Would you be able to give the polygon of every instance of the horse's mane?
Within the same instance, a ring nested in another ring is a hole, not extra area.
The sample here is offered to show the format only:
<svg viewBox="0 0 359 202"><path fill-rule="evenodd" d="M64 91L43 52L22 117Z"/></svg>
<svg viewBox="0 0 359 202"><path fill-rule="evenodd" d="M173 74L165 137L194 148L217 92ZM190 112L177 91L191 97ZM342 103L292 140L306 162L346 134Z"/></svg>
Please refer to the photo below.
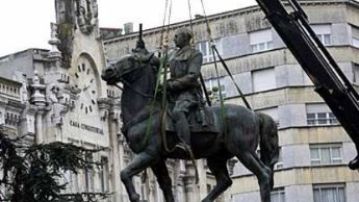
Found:
<svg viewBox="0 0 359 202"><path fill-rule="evenodd" d="M145 65L140 67L134 67L133 66L134 70L127 74L125 79L128 81L128 85L131 85L131 87L125 87L126 91L124 91L122 96L121 103L122 111L125 111L129 114L123 118L124 123L128 123L134 117L146 106L154 102L152 101L158 102L162 96L159 92L156 96L155 95L155 89L157 81L158 66L155 60L158 59L153 57L147 61L139 61L135 63L138 65ZM122 60L137 59L139 58L132 55L127 55L122 58ZM152 100L155 96L157 100ZM144 95L150 95L148 96L142 96ZM158 105L158 103L155 104Z"/></svg>

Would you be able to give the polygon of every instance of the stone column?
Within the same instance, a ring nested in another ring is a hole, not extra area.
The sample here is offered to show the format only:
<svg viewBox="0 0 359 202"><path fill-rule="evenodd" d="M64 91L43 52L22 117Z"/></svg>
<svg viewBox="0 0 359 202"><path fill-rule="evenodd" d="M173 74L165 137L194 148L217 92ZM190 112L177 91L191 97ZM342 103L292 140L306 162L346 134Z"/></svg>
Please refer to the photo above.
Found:
<svg viewBox="0 0 359 202"><path fill-rule="evenodd" d="M112 173L112 191L114 192L113 197L113 201L121 201L121 195L122 189L120 179L120 166L119 147L117 134L118 128L119 111L115 109L111 109L109 120L109 125L110 145L112 153L111 154L112 158L111 163L112 161L112 169L111 167Z"/></svg>
<svg viewBox="0 0 359 202"><path fill-rule="evenodd" d="M125 168L126 167L126 163L125 159L129 159L128 153L126 153L126 149L129 149L127 145L125 145L126 143L125 138L122 133L120 128L122 124L120 120L118 120L119 125L117 133L118 143L118 154L119 158L118 160L119 168L119 172ZM123 201L127 201L128 199L128 198L125 186L123 185L122 181L119 182L121 183L120 190L121 200Z"/></svg>
<svg viewBox="0 0 359 202"><path fill-rule="evenodd" d="M36 144L40 144L44 142L43 127L43 120L44 110L40 108L38 108L38 110L36 114L36 123L35 127L36 135L35 140Z"/></svg>
<svg viewBox="0 0 359 202"><path fill-rule="evenodd" d="M43 130L43 118L44 112L46 105L46 100L44 92L46 87L40 82L40 78L37 72L35 70L34 75L34 76L32 80L32 85L30 86L33 92L30 100L31 104L35 105L37 109L36 118L35 128L36 132L35 139L36 144L38 144L43 143L44 139Z"/></svg>
<svg viewBox="0 0 359 202"><path fill-rule="evenodd" d="M207 196L207 168L205 160L199 159L201 160L197 160L197 166L199 177L199 184L198 182L199 189L199 193L198 193L201 200Z"/></svg>
<svg viewBox="0 0 359 202"><path fill-rule="evenodd" d="M184 185L183 178L185 175L185 171L184 160L177 160L175 163L174 172L175 172L173 177L174 191L173 190L175 199L176 202L180 202L185 201Z"/></svg>
<svg viewBox="0 0 359 202"><path fill-rule="evenodd" d="M186 196L186 202L196 202L200 201L199 187L196 183L195 174L195 168L191 161L187 161L186 164L186 174L183 179L184 179L184 183Z"/></svg>
<svg viewBox="0 0 359 202"><path fill-rule="evenodd" d="M156 189L156 178L152 172L152 170L149 170L147 171L148 175L148 197L147 197L149 201L156 201L155 193Z"/></svg>
<svg viewBox="0 0 359 202"><path fill-rule="evenodd" d="M125 139L122 134L121 130L122 124L120 117L121 112L120 105L120 98L111 100L110 117L110 137L112 152L112 173L113 179L112 183L114 194L116 198L114 201L127 201L128 199L126 190L121 181L120 176L120 172L124 169L125 165Z"/></svg>
<svg viewBox="0 0 359 202"><path fill-rule="evenodd" d="M228 168L230 176L232 176L234 172L234 170L235 164L239 161L235 158L233 158L228 161ZM231 196L231 194L232 190L231 192L232 187L229 187L222 195L222 200L223 202L227 201L231 201L232 194Z"/></svg>
<svg viewBox="0 0 359 202"><path fill-rule="evenodd" d="M177 178L176 183L176 192L174 193L175 197L175 201L178 202L185 201L184 184L184 178L183 180L184 176L181 172Z"/></svg>

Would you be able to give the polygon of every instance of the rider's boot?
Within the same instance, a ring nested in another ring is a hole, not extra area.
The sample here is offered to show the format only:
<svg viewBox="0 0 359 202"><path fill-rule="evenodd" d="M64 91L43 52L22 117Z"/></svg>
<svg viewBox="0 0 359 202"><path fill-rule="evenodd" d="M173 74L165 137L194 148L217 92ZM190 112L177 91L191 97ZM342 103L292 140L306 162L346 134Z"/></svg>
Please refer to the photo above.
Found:
<svg viewBox="0 0 359 202"><path fill-rule="evenodd" d="M177 146L181 148L190 155L193 156L193 153L191 147L191 136L188 122L185 115L184 114L177 117L179 118L176 121L175 126L179 139L183 142L178 145Z"/></svg>

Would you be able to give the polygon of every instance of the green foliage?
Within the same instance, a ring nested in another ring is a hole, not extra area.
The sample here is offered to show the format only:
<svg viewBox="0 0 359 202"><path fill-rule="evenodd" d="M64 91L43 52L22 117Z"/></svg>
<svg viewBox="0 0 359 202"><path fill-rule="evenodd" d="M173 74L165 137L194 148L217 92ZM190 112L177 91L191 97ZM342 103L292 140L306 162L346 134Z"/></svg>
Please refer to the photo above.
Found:
<svg viewBox="0 0 359 202"><path fill-rule="evenodd" d="M95 166L101 166L100 162L95 162L89 161L87 157L100 150L89 150L69 144L59 142L55 142L48 144L33 145L25 146L21 144L23 138L13 139L0 132L0 164L3 176L0 180L0 201L19 202L95 202L100 198L102 199L107 197L107 193L79 193L63 194L67 184L61 184L59 180L67 170L77 174L79 169L91 169Z"/></svg>

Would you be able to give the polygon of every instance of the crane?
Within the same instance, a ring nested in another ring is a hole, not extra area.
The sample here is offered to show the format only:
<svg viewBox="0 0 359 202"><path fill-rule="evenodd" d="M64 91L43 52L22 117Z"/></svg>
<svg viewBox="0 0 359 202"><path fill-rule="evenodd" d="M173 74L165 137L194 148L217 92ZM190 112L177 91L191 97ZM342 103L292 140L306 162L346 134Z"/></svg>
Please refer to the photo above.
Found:
<svg viewBox="0 0 359 202"><path fill-rule="evenodd" d="M270 22L306 73L312 81L315 87L315 91L320 95L327 104L350 137L355 144L357 152L359 151L359 96L351 84L328 51L318 38L310 26L307 15L296 0L288 0L287 2L293 11L289 13L283 4L280 0L256 0ZM349 168L353 169L359 169L359 154L353 160L349 162Z"/></svg>

